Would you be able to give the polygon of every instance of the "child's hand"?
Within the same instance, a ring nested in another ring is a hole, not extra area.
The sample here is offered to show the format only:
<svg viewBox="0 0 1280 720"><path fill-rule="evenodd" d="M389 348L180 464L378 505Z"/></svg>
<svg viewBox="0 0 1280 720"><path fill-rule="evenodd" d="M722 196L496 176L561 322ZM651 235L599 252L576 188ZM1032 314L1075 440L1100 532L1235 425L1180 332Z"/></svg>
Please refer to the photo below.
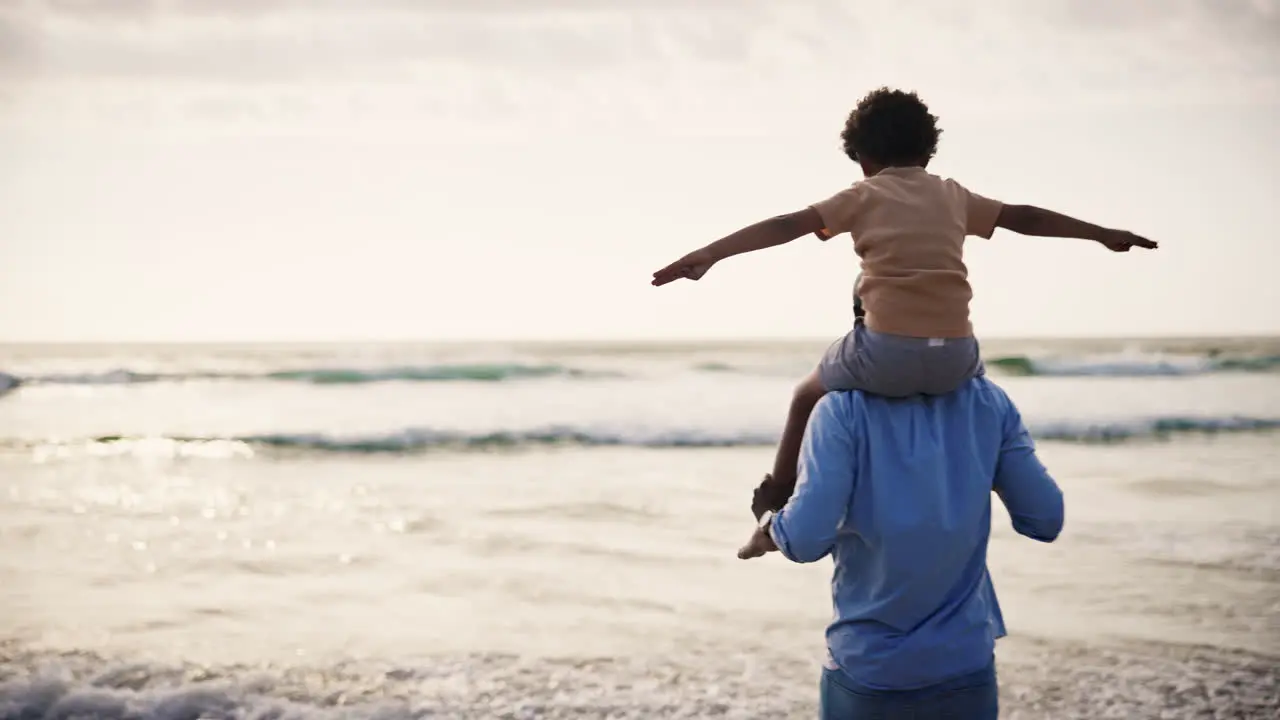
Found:
<svg viewBox="0 0 1280 720"><path fill-rule="evenodd" d="M699 280L717 261L707 249L700 249L686 255L675 262L653 273L652 286L661 286L681 278L686 278L692 280Z"/></svg>
<svg viewBox="0 0 1280 720"><path fill-rule="evenodd" d="M1112 252L1127 252L1134 247L1149 249L1154 249L1158 247L1157 243L1127 231L1107 229L1097 240Z"/></svg>

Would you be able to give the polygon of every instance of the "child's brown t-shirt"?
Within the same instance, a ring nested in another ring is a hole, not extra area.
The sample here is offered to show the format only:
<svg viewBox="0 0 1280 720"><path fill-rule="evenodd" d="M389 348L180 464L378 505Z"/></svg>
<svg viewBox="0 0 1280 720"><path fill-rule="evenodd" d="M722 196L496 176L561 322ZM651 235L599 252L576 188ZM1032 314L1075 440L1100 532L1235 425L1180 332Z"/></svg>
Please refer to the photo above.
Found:
<svg viewBox="0 0 1280 720"><path fill-rule="evenodd" d="M855 252L861 258L862 276L859 294L866 313L866 326L873 331L914 337L935 338L967 337L974 334L968 313L972 292L961 253L966 235L991 238L1003 203L974 194L953 180L941 178L920 167L890 167L814 205L826 227L819 234L824 240L847 231L853 236Z"/></svg>

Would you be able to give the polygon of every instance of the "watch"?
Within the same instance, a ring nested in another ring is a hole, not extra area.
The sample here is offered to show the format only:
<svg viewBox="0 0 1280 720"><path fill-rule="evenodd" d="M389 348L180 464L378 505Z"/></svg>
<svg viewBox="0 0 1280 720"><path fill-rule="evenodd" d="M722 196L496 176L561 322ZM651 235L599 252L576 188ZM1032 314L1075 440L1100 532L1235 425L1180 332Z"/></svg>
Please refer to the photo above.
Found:
<svg viewBox="0 0 1280 720"><path fill-rule="evenodd" d="M766 510L760 517L758 521L758 527L768 532L770 524L775 515L775 511L771 510Z"/></svg>

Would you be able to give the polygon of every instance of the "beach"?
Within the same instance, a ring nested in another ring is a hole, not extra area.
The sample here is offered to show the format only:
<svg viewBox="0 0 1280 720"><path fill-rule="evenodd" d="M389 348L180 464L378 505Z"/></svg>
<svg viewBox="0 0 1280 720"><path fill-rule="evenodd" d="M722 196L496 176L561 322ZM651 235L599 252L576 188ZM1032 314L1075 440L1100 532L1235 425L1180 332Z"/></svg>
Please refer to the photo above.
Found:
<svg viewBox="0 0 1280 720"><path fill-rule="evenodd" d="M648 343L297 345L0 345L0 659L0 718L381 718L810 717L815 709L824 627L830 616L829 562L795 566L775 556L743 563L733 553L750 532L749 493L769 465L791 388L819 357L821 341L704 344ZM996 503L989 563L1010 632L997 648L1003 718L1271 718L1280 703L1280 339L984 341L988 372L1016 401L1066 499L1067 523L1060 541L1046 546L1016 536Z"/></svg>

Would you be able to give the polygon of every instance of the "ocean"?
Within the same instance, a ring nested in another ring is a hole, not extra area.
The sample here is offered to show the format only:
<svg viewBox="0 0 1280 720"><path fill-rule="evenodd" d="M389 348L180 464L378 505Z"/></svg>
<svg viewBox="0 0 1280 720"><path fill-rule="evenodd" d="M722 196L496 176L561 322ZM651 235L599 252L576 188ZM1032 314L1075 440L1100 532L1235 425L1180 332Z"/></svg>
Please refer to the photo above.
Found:
<svg viewBox="0 0 1280 720"><path fill-rule="evenodd" d="M812 717L829 604L829 563L796 566L775 556L743 563L733 553L750 532L749 493L769 466L791 389L824 349L821 342L693 343L0 346L0 718L172 719ZM998 648L1004 718L1274 718L1280 705L1280 338L984 341L988 372L1017 402L1066 498L1067 524L1060 541L1047 546L1016 537L997 502L989 563L1011 633Z"/></svg>

